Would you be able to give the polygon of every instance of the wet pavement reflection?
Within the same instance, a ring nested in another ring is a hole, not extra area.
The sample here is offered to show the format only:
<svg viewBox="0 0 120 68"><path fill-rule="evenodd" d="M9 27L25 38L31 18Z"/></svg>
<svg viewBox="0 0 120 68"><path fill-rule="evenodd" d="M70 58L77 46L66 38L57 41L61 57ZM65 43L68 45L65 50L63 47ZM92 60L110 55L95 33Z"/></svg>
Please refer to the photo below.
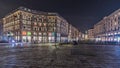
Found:
<svg viewBox="0 0 120 68"><path fill-rule="evenodd" d="M82 44L78 46L68 45L64 45L56 47L51 45L46 45L22 44L0 44L0 68L120 68L120 46L116 45L88 45Z"/></svg>

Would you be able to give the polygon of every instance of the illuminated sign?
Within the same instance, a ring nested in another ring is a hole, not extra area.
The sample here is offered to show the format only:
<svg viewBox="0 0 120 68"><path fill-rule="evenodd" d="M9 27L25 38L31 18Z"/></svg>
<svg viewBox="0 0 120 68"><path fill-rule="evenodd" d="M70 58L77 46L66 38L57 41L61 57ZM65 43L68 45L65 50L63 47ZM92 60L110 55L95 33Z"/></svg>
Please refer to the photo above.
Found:
<svg viewBox="0 0 120 68"><path fill-rule="evenodd" d="M34 24L35 25L37 25L36 21Z"/></svg>
<svg viewBox="0 0 120 68"><path fill-rule="evenodd" d="M31 34L31 32L27 32L27 35L30 36Z"/></svg>
<svg viewBox="0 0 120 68"><path fill-rule="evenodd" d="M26 32L24 31L22 31L22 35L26 35Z"/></svg>

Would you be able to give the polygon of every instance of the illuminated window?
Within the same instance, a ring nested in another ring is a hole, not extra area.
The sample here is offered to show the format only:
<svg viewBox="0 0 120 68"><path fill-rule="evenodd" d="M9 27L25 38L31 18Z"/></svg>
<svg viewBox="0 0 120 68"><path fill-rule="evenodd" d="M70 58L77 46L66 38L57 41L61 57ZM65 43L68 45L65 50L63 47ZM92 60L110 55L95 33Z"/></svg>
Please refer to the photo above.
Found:
<svg viewBox="0 0 120 68"><path fill-rule="evenodd" d="M42 26L42 23L39 23L39 26Z"/></svg>
<svg viewBox="0 0 120 68"><path fill-rule="evenodd" d="M49 36L52 36L52 33L49 33Z"/></svg>
<svg viewBox="0 0 120 68"><path fill-rule="evenodd" d="M34 24L35 25L37 25L36 21Z"/></svg>
<svg viewBox="0 0 120 68"><path fill-rule="evenodd" d="M43 34L39 32L39 35L41 35Z"/></svg>
<svg viewBox="0 0 120 68"><path fill-rule="evenodd" d="M37 33L35 32L32 34L37 35Z"/></svg>
<svg viewBox="0 0 120 68"><path fill-rule="evenodd" d="M31 34L31 32L27 32L27 35L30 36Z"/></svg>
<svg viewBox="0 0 120 68"><path fill-rule="evenodd" d="M53 27L49 27L48 30L49 31L54 31L54 28Z"/></svg>
<svg viewBox="0 0 120 68"><path fill-rule="evenodd" d="M26 35L26 31L22 31L22 35Z"/></svg>
<svg viewBox="0 0 120 68"><path fill-rule="evenodd" d="M44 23L44 26L46 26L46 23Z"/></svg>

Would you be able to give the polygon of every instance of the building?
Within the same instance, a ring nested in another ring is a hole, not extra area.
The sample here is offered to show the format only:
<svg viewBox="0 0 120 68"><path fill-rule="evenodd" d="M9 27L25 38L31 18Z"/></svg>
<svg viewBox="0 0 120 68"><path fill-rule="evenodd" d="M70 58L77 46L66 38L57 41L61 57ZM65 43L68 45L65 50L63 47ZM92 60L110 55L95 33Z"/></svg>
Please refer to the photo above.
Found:
<svg viewBox="0 0 120 68"><path fill-rule="evenodd" d="M78 38L79 42L81 40L83 40L82 35L83 33L79 31L79 37L78 35L79 40Z"/></svg>
<svg viewBox="0 0 120 68"><path fill-rule="evenodd" d="M0 19L0 41L2 39L3 33L3 21L4 20Z"/></svg>
<svg viewBox="0 0 120 68"><path fill-rule="evenodd" d="M89 29L88 32L88 39L90 40L94 40L94 29Z"/></svg>
<svg viewBox="0 0 120 68"><path fill-rule="evenodd" d="M4 36L7 36L8 40L8 41L15 40L17 42L21 42L38 43L43 43L60 42L67 42L69 40L68 37L72 37L71 36L69 32L73 30L74 30L75 27L70 27L68 26L72 24L70 24L62 17L57 13L45 12L38 11L29 9L24 7L19 7L19 8L13 11L7 15L3 18L3 30ZM77 30L74 31L70 33L72 34L75 33L74 37L75 36L78 36L76 31L79 31Z"/></svg>
<svg viewBox="0 0 120 68"><path fill-rule="evenodd" d="M94 25L94 36L97 42L98 41L118 41L119 43L120 39L120 9L118 9L118 10L114 12L108 16L104 17L100 22Z"/></svg>
<svg viewBox="0 0 120 68"><path fill-rule="evenodd" d="M69 41L75 41L76 39L76 41L80 40L81 34L80 36L80 31L72 25L70 23L69 26L69 33L68 37Z"/></svg>

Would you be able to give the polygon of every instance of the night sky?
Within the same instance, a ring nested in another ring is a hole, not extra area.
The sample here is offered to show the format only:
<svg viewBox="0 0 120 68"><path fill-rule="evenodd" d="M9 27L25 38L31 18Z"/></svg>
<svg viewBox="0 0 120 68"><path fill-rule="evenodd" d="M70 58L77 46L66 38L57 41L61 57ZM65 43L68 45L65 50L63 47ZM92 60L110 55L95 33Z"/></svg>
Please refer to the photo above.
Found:
<svg viewBox="0 0 120 68"><path fill-rule="evenodd" d="M0 18L2 18L2 17L10 12L15 9L21 6L22 6L32 9L40 11L51 12L56 12L60 14L62 16L70 23L76 27L81 31L84 32L84 31L90 29L88 28L92 28L94 24L98 23L103 17L108 15L115 11L116 10L120 8L120 0L0 0Z"/></svg>

